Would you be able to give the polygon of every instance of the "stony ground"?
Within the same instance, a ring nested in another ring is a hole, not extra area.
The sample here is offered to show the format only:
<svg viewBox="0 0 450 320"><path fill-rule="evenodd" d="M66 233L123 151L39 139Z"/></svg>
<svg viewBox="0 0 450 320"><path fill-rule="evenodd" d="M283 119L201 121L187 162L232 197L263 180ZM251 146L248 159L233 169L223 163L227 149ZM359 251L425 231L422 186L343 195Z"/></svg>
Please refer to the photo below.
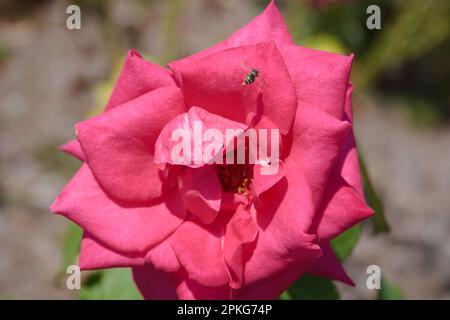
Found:
<svg viewBox="0 0 450 320"><path fill-rule="evenodd" d="M50 213L47 208L77 166L76 162L57 152L55 147L73 136L73 124L81 120L94 103L91 88L96 83L107 78L110 72L110 47L97 17L83 16L82 31L68 31L65 27L65 1L49 1L28 17L11 21L0 21L0 45L5 45L11 53L11 57L0 65L0 298L72 298L73 294L65 289L63 280L57 276L62 264L61 241L68 222ZM450 202L448 198L450 187L450 128L418 130L410 125L402 113L386 106L384 102L375 103L373 98L360 96L356 102L356 131L375 185L384 200L387 214L393 229L391 235L375 237L367 230L346 266L357 284L356 290L339 285L344 298L372 298L375 293L365 288L366 266L373 264L379 265L385 277L399 285L407 298L450 298ZM195 21L184 28L186 35L177 46L177 54L185 54L210 45L243 24L256 14L257 9L248 4L236 11L237 1L230 1L225 5L213 4L201 6L206 1L196 1L182 14L182 21ZM161 2L156 3L149 16L122 0L110 8L113 22L121 32L139 25L143 28L133 43L141 50L156 56L164 55L167 45L164 40L155 36L165 23L161 15L168 10Z"/></svg>

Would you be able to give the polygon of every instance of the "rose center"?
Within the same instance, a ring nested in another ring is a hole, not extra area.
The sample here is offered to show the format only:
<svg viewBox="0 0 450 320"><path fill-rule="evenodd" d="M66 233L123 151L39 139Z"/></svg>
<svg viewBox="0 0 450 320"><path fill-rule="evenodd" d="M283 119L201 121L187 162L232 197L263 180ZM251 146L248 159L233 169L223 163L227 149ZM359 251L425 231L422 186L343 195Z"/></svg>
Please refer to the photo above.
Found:
<svg viewBox="0 0 450 320"><path fill-rule="evenodd" d="M249 190L253 176L253 165L243 164L230 164L228 165L219 165L216 167L219 180L224 191L241 194L247 194Z"/></svg>

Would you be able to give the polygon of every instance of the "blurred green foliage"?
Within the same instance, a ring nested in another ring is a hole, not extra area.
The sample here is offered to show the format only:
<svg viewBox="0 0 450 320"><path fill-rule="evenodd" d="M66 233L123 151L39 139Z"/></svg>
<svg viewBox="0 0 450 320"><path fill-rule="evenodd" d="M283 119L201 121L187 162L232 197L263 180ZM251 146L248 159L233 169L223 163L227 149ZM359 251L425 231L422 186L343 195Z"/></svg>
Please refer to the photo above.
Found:
<svg viewBox="0 0 450 320"><path fill-rule="evenodd" d="M349 229L331 241L332 246L334 251L340 260L340 261L344 261L350 256L360 237L362 229L360 224L359 224Z"/></svg>
<svg viewBox="0 0 450 320"><path fill-rule="evenodd" d="M431 126L448 122L450 118L449 94L450 80L448 76L450 69L450 60L448 56L450 49L449 27L450 15L450 2L439 0L379 0L375 1L364 0L332 5L319 9L309 6L306 1L292 1L279 1L295 40L299 44L336 53L356 53L352 78L355 83L356 93L372 90L401 102L409 109L413 123L422 126ZM370 30L365 27L367 17L366 8L374 3L381 8L381 30ZM325 38L330 45L323 43L317 44L316 37Z"/></svg>
<svg viewBox="0 0 450 320"><path fill-rule="evenodd" d="M141 296L133 282L131 276L131 269L127 268L115 268L113 269L108 269L94 272L89 275L86 281L83 285L79 295L80 299L85 300L142 300Z"/></svg>
<svg viewBox="0 0 450 320"><path fill-rule="evenodd" d="M382 278L381 281L381 287L379 291L378 292L378 300L401 300L404 298L402 292L400 288L394 285L389 282L384 278Z"/></svg>
<svg viewBox="0 0 450 320"><path fill-rule="evenodd" d="M64 153L58 150L55 146L61 145L64 141L56 140L58 141L48 141L44 144L38 146L33 150L32 155L33 159L37 162L44 171L54 173L56 172L65 178L70 179L73 174L79 166L79 160Z"/></svg>
<svg viewBox="0 0 450 320"><path fill-rule="evenodd" d="M76 259L79 253L82 236L83 231L79 226L74 223L70 223L70 224L66 231L63 241L63 265L62 272L65 272L68 266L76 263Z"/></svg>
<svg viewBox="0 0 450 320"><path fill-rule="evenodd" d="M9 49L0 43L0 63L4 62L5 61L10 57L11 53Z"/></svg>
<svg viewBox="0 0 450 320"><path fill-rule="evenodd" d="M307 274L296 281L281 297L282 300L289 300L291 299L296 300L339 300L339 295L337 289L333 282L328 279Z"/></svg>

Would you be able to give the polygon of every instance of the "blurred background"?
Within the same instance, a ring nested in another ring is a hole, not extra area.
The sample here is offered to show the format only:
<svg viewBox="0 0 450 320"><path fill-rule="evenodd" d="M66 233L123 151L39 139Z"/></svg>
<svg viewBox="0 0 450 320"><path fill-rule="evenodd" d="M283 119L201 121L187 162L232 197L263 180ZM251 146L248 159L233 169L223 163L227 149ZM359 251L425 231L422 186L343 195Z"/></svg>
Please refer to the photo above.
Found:
<svg viewBox="0 0 450 320"><path fill-rule="evenodd" d="M73 124L99 111L104 105L128 49L135 48L153 62L163 64L217 43L259 14L269 1L258 0L146 0L124 1L0 0L0 299L79 298L79 293L65 288L65 268L74 261L78 244L79 230L70 226L68 221L49 212L48 207L79 165L78 161L57 151L57 147L74 136ZM372 205L383 211L391 232L374 232L371 226L364 227L353 253L345 262L346 269L357 285L355 289L337 284L343 298L375 299L378 292L366 288L366 267L375 263L381 267L383 277L391 282L401 297L408 299L426 298L450 299L450 157L449 0L332 1L280 0L278 4L297 43L304 46L345 54L355 53L352 80L355 86L354 104L356 135L371 181ZM66 7L75 3L81 7L81 30L67 30L66 25ZM368 30L366 7L376 3L381 9L381 30Z"/></svg>

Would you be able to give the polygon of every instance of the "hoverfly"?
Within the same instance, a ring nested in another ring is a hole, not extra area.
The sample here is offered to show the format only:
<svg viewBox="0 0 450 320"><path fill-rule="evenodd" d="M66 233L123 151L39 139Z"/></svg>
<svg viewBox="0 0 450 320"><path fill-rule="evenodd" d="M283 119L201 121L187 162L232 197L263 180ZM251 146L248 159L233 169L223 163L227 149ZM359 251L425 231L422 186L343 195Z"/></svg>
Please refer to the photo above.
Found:
<svg viewBox="0 0 450 320"><path fill-rule="evenodd" d="M242 83L241 82L241 86L252 84L256 79L259 75L259 71L256 69L252 68L245 76Z"/></svg>
<svg viewBox="0 0 450 320"><path fill-rule="evenodd" d="M255 82L257 78L260 74L259 70L254 68L245 66L242 60L241 62L241 67L247 72L241 84L241 86L249 85Z"/></svg>

